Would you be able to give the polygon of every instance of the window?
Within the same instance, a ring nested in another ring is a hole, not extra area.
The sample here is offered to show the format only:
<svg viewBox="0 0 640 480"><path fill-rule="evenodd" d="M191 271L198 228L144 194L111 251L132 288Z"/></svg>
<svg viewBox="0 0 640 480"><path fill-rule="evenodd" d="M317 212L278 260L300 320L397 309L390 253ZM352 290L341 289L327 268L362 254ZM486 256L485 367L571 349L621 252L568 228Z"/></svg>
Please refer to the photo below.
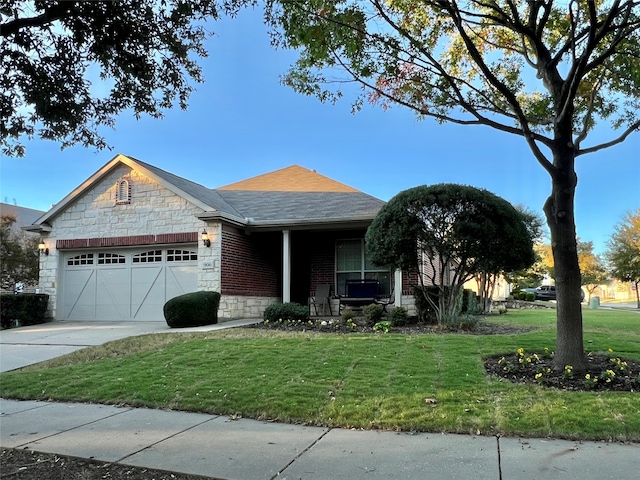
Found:
<svg viewBox="0 0 640 480"><path fill-rule="evenodd" d="M374 266L367 257L365 246L364 239L352 239L350 240L338 240L336 243L336 290L338 294L343 295L346 293L346 280L359 279L374 279L379 281L381 294L390 294L391 280L390 269L387 268Z"/></svg>
<svg viewBox="0 0 640 480"><path fill-rule="evenodd" d="M116 204L131 204L131 187L129 181L124 179L118 181L116 193Z"/></svg>
<svg viewBox="0 0 640 480"><path fill-rule="evenodd" d="M154 250L152 251L145 252L134 255L132 259L133 263L145 263L162 262L162 250Z"/></svg>
<svg viewBox="0 0 640 480"><path fill-rule="evenodd" d="M99 253L97 262L99 265L112 264L125 264L125 256L113 253Z"/></svg>
<svg viewBox="0 0 640 480"><path fill-rule="evenodd" d="M95 256L91 253L87 254L83 254L72 257L67 260L67 265L71 266L84 265L93 265L94 261L93 257Z"/></svg>
<svg viewBox="0 0 640 480"><path fill-rule="evenodd" d="M181 261L198 260L197 252L193 251L189 251L173 249L167 249L167 261L170 262L177 261Z"/></svg>

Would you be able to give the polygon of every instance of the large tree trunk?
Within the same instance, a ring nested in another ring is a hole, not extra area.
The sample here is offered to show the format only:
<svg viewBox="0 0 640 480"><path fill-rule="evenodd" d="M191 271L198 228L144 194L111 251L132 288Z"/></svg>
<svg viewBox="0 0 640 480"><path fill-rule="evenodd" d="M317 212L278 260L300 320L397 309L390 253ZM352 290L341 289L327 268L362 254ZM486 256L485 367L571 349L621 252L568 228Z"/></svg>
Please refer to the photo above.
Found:
<svg viewBox="0 0 640 480"><path fill-rule="evenodd" d="M554 368L560 371L567 365L571 365L575 372L585 371L586 367L583 342L583 329L581 303L581 278L578 259L574 212L574 200L577 178L574 168L574 153L570 141L561 143L554 155L555 172L552 176L552 192L546 203L544 208L551 235L551 242L554 260L557 297L557 336L554 360Z"/></svg>

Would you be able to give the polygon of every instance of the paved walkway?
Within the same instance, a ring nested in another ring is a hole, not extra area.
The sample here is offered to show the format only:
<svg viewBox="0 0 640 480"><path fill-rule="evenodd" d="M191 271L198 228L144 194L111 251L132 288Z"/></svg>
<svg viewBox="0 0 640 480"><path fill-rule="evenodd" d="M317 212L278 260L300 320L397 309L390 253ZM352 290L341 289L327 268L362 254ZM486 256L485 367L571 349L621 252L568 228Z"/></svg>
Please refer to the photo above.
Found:
<svg viewBox="0 0 640 480"><path fill-rule="evenodd" d="M0 446L21 448L226 479L251 480L347 479L352 480L399 479L545 480L560 479L599 480L638 480L640 476L640 444L627 444L536 439L503 438L431 433L418 434L340 429L283 424L194 413L73 403L56 403L0 399ZM6 346L20 346L16 339L45 342L42 347L50 346L57 336L61 345L74 341L90 342L93 337L79 328L74 336L67 321L63 330L56 322L31 329L31 334L5 331L0 336L3 352ZM102 324L97 330L110 331L110 337L121 335L127 326L111 329Z"/></svg>

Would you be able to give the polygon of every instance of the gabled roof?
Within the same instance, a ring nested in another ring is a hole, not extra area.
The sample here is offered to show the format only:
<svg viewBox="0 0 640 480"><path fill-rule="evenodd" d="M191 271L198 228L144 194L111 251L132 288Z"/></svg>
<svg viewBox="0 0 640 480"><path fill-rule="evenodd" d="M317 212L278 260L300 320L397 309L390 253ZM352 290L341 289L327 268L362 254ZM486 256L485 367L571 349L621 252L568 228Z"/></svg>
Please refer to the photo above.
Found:
<svg viewBox="0 0 640 480"><path fill-rule="evenodd" d="M272 192L341 192L362 193L351 187L319 174L315 171L307 169L297 165L293 165L288 167L218 188L217 190L249 191Z"/></svg>
<svg viewBox="0 0 640 480"><path fill-rule="evenodd" d="M45 213L44 211L19 206L5 203L0 203L0 213L3 215L9 215L15 218L16 220L12 227L12 231L19 232L21 228L32 224Z"/></svg>
<svg viewBox="0 0 640 480"><path fill-rule="evenodd" d="M219 220L250 228L270 228L318 225L344 225L370 223L385 202L310 170L295 165L215 189L208 188L131 157L119 154L37 220L30 229L34 231L50 231L49 221L68 207L75 200L121 164L125 164L147 176L166 188L202 209L202 213L197 217L203 220Z"/></svg>

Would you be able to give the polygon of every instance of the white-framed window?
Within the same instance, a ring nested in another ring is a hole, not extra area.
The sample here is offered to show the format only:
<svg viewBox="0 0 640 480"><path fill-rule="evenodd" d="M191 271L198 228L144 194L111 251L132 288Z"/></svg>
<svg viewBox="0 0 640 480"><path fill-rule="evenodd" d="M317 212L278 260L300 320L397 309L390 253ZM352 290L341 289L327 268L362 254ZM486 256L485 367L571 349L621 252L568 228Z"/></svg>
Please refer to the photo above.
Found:
<svg viewBox="0 0 640 480"><path fill-rule="evenodd" d="M391 272L389 268L374 266L371 261L367 258L364 239L347 239L336 241L336 293L340 295L346 294L346 280L369 279L374 279L378 281L380 286L379 294L390 294L391 286Z"/></svg>
<svg viewBox="0 0 640 480"><path fill-rule="evenodd" d="M167 249L167 261L170 262L183 261L198 260L197 251L191 251L175 249Z"/></svg>
<svg viewBox="0 0 640 480"><path fill-rule="evenodd" d="M86 265L94 265L94 253L89 253L87 254L82 254L72 257L67 260L67 265L71 266Z"/></svg>
<svg viewBox="0 0 640 480"><path fill-rule="evenodd" d="M98 253L97 265L120 264L126 263L126 256L114 253Z"/></svg>
<svg viewBox="0 0 640 480"><path fill-rule="evenodd" d="M150 251L144 252L137 254L133 255L132 260L133 263L145 263L162 262L162 250L152 250Z"/></svg>
<svg viewBox="0 0 640 480"><path fill-rule="evenodd" d="M116 195L116 204L131 204L131 186L129 180L125 179L120 179L117 184Z"/></svg>

